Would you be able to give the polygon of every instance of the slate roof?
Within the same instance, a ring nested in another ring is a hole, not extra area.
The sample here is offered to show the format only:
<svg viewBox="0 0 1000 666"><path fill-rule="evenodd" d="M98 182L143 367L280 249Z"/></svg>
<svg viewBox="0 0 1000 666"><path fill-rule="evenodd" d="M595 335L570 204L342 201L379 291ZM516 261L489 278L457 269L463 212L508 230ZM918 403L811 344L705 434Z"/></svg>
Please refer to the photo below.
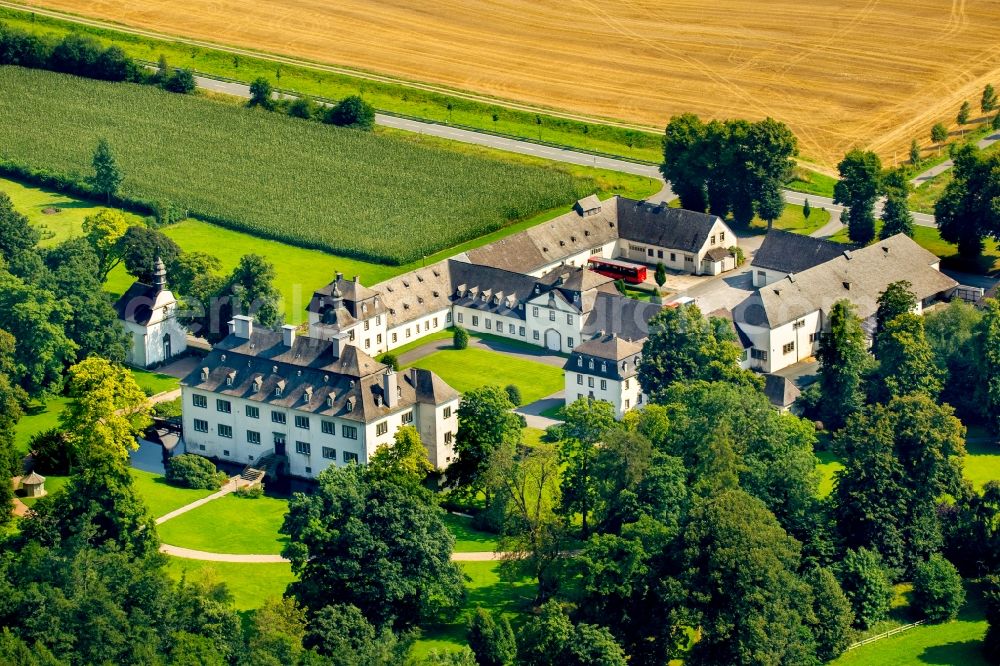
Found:
<svg viewBox="0 0 1000 666"><path fill-rule="evenodd" d="M36 472L33 471L26 476L22 477L21 484L34 485L40 484L45 482L45 478Z"/></svg>
<svg viewBox="0 0 1000 666"><path fill-rule="evenodd" d="M782 409L786 409L792 406L801 394L801 392L791 380L774 374L765 374L765 383L764 392L773 406Z"/></svg>
<svg viewBox="0 0 1000 666"><path fill-rule="evenodd" d="M721 247L713 247L706 252L705 257L707 259L714 262L722 261L732 255L731 253L727 248Z"/></svg>
<svg viewBox="0 0 1000 666"><path fill-rule="evenodd" d="M620 338L637 342L645 340L649 332L649 321L662 309L662 305L640 301L623 296L617 292L597 291L586 318L582 332L584 339L603 333L615 332Z"/></svg>
<svg viewBox="0 0 1000 666"><path fill-rule="evenodd" d="M354 279L345 279L342 273L337 273L334 280L314 292L307 309L310 312L320 314L324 323L331 324L337 323L343 326L384 313L386 309L376 290L366 287Z"/></svg>
<svg viewBox="0 0 1000 666"><path fill-rule="evenodd" d="M161 290L157 287L136 282L113 304L119 319L144 326L148 323L152 315L152 308Z"/></svg>
<svg viewBox="0 0 1000 666"><path fill-rule="evenodd" d="M390 279L373 286L371 290L379 292L388 312L387 319L390 328L448 308L453 287L449 260L445 260Z"/></svg>
<svg viewBox="0 0 1000 666"><path fill-rule="evenodd" d="M754 268L762 268L784 273L799 273L831 260L843 254L845 250L854 249L851 246L824 239L811 237L782 230L772 229L766 235L751 264Z"/></svg>
<svg viewBox="0 0 1000 666"><path fill-rule="evenodd" d="M891 282L908 279L917 298L923 300L947 292L957 286L956 282L936 269L938 258L904 235L900 234L860 249L844 252L834 259L761 288L734 309L734 319L740 323L773 329L818 310L828 312L834 303L842 299L850 300L862 321L870 318L877 309L877 299Z"/></svg>
<svg viewBox="0 0 1000 666"><path fill-rule="evenodd" d="M255 327L249 340L232 334L220 342L181 383L188 387L225 396L237 397L273 406L368 423L421 402L435 403L456 397L457 393L429 371L422 370L400 373L398 403L393 407L388 407L382 381L388 369L353 345L346 346L338 359L333 356L333 342L298 335L291 347L284 346L281 332Z"/></svg>
<svg viewBox="0 0 1000 666"><path fill-rule="evenodd" d="M620 337L616 333L599 335L576 346L573 353L613 361L619 361L641 353L643 345L639 342L630 341Z"/></svg>
<svg viewBox="0 0 1000 666"><path fill-rule="evenodd" d="M634 200L618 196L617 202L620 237L624 239L677 250L684 252L696 253L704 246L714 224L720 219L716 216L683 209L671 208L665 204Z"/></svg>

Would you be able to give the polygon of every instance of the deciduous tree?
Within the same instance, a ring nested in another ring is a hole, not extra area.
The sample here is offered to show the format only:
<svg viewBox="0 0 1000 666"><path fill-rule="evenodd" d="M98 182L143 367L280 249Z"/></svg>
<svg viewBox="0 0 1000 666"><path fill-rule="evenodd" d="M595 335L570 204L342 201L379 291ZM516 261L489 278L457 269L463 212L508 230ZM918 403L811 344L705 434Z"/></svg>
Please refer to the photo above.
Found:
<svg viewBox="0 0 1000 666"><path fill-rule="evenodd" d="M582 518L582 532L585 537L589 534L589 518L595 498L595 480L593 476L593 464L597 451L597 446L606 432L615 427L614 407L608 402L585 398L581 398L566 406L563 411L565 425L561 432L563 437L558 446L560 462L564 465L560 511L569 518L578 512Z"/></svg>
<svg viewBox="0 0 1000 666"><path fill-rule="evenodd" d="M833 431L842 427L848 417L859 410L863 403L862 378L871 363L866 347L864 331L851 303L843 299L834 304L829 313L830 330L821 334L817 356L820 362L819 383L823 399L821 409L825 426Z"/></svg>
<svg viewBox="0 0 1000 666"><path fill-rule="evenodd" d="M359 96L355 95L342 99L335 105L329 108L324 115L324 122L338 126L345 127L367 131L371 131L374 127L375 121L375 113L374 108Z"/></svg>
<svg viewBox="0 0 1000 666"><path fill-rule="evenodd" d="M455 455L446 472L449 485L473 493L480 490L490 491L486 484L486 475L492 457L499 450L512 448L520 442L521 430L519 419L513 412L513 407L505 391L497 386L487 386L464 393L457 412L458 424L454 447Z"/></svg>
<svg viewBox="0 0 1000 666"><path fill-rule="evenodd" d="M848 550L838 567L841 586L853 609L856 625L864 630L887 617L894 594L890 578L878 554L873 551L862 548L857 550Z"/></svg>
<svg viewBox="0 0 1000 666"><path fill-rule="evenodd" d="M931 130L931 139L935 144L940 144L946 141L949 133L946 125L942 123L936 123Z"/></svg>
<svg viewBox="0 0 1000 666"><path fill-rule="evenodd" d="M831 661L841 655L851 643L853 632L854 615L849 601L832 571L822 567L814 567L805 574L805 579L812 589L814 622L812 628L816 640L817 650L816 655L821 662Z"/></svg>
<svg viewBox="0 0 1000 666"><path fill-rule="evenodd" d="M876 355L878 362L877 378L879 383L871 393L883 400L919 393L936 400L943 387L943 377L941 369L936 365L933 352L924 334L924 322L920 316L907 312L888 321L878 335L878 348Z"/></svg>
<svg viewBox="0 0 1000 666"><path fill-rule="evenodd" d="M517 662L517 646L513 631L508 620L501 614L498 620L491 611L481 608L477 608L469 624L468 641L479 666L511 666Z"/></svg>
<svg viewBox="0 0 1000 666"><path fill-rule="evenodd" d="M97 274L102 284L106 281L109 273L122 261L123 253L121 241L129 226L125 217L120 211L111 209L103 209L84 219L82 228L84 236L91 245L97 257Z"/></svg>
<svg viewBox="0 0 1000 666"><path fill-rule="evenodd" d="M838 165L839 179L834 188L834 202L848 207L846 213L850 241L867 246L875 237L875 220L873 211L875 203L882 191L880 177L882 166L879 157L873 152L856 149L850 151Z"/></svg>
<svg viewBox="0 0 1000 666"><path fill-rule="evenodd" d="M960 255L967 259L975 259L981 255L986 237L1000 235L1000 154L984 155L973 146L962 146L954 156L953 180L948 184L935 206L935 214L942 238L958 245Z"/></svg>
<svg viewBox="0 0 1000 666"><path fill-rule="evenodd" d="M909 209L908 201L910 190L907 172L903 169L899 168L890 171L883 176L883 184L886 195L882 216L883 224L879 234L880 239L884 239L900 233L904 234L909 237L913 237L913 217Z"/></svg>
<svg viewBox="0 0 1000 666"><path fill-rule="evenodd" d="M167 267L173 266L182 252L179 246L169 237L157 230L145 226L133 225L126 230L119 242L123 261L127 271L138 280L146 284L151 284L155 270L157 259L162 260Z"/></svg>
<svg viewBox="0 0 1000 666"><path fill-rule="evenodd" d="M940 554L934 552L927 560L916 565L913 577L913 606L929 620L933 622L942 622L954 619L966 599L961 576L954 566Z"/></svg>
<svg viewBox="0 0 1000 666"><path fill-rule="evenodd" d="M247 104L248 107L254 107L259 106L267 110L273 110L274 106L273 93L273 88L270 82L266 78L258 77L249 86L250 98Z"/></svg>
<svg viewBox="0 0 1000 666"><path fill-rule="evenodd" d="M982 94L980 106L982 113L988 113L997 109L998 102L996 90L995 90L993 85L988 83L985 86Z"/></svg>

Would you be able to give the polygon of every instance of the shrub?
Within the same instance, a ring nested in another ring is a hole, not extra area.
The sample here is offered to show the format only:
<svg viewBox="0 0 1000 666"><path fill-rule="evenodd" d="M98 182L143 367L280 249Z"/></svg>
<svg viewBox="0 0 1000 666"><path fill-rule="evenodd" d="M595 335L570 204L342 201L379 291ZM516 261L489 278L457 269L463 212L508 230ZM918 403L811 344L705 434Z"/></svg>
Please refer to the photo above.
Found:
<svg viewBox="0 0 1000 666"><path fill-rule="evenodd" d="M245 499L257 499L264 496L264 488L263 483L259 483L252 486L244 486L237 489L233 494L237 497Z"/></svg>
<svg viewBox="0 0 1000 666"><path fill-rule="evenodd" d="M167 482L180 487L217 490L228 479L225 474L217 471L213 463L207 459L194 454L182 454L169 459L166 464L166 478Z"/></svg>
<svg viewBox="0 0 1000 666"><path fill-rule="evenodd" d="M301 97L294 100L289 104L287 112L289 116L305 119L312 119L315 114L314 104L310 98L306 97Z"/></svg>
<svg viewBox="0 0 1000 666"><path fill-rule="evenodd" d="M745 262L745 255L744 251L741 247L737 246L733 246L728 248L735 258L735 262L737 267L742 266Z"/></svg>
<svg viewBox="0 0 1000 666"><path fill-rule="evenodd" d="M514 384L509 384L504 389L512 404L516 407L522 405L522 396L519 387Z"/></svg>
<svg viewBox="0 0 1000 666"><path fill-rule="evenodd" d="M363 100L360 96L355 95L343 99L324 113L323 122L342 127L346 127L370 131L374 126L375 115L374 108Z"/></svg>
<svg viewBox="0 0 1000 666"><path fill-rule="evenodd" d="M153 414L158 417L167 419L170 418L179 418L182 414L182 399L179 397L171 401L162 402L158 403L153 406Z"/></svg>
<svg viewBox="0 0 1000 666"><path fill-rule="evenodd" d="M667 277L666 268L663 262L658 262L656 266L655 275L655 281L658 286L662 288L666 281Z"/></svg>
<svg viewBox="0 0 1000 666"><path fill-rule="evenodd" d="M164 84L164 89L171 92L182 94L191 94L196 88L196 84L194 76L190 69L176 69Z"/></svg>
<svg viewBox="0 0 1000 666"><path fill-rule="evenodd" d="M469 646L475 655L475 661L481 666L508 666L516 662L517 647L512 629L506 618L501 615L496 620L491 612L478 607L469 624L468 635Z"/></svg>
<svg viewBox="0 0 1000 666"><path fill-rule="evenodd" d="M263 77L259 77L252 82L249 88L250 98L247 104L250 107L260 106L265 109L269 110L273 109L274 103L272 96L273 89L269 81Z"/></svg>
<svg viewBox="0 0 1000 666"><path fill-rule="evenodd" d="M399 363L398 358L395 354L389 353L384 353L379 359L380 362L398 372L400 366Z"/></svg>
<svg viewBox="0 0 1000 666"><path fill-rule="evenodd" d="M66 433L58 428L54 428L34 435L29 442L29 449L32 453L34 469L42 474L69 475L72 458Z"/></svg>
<svg viewBox="0 0 1000 666"><path fill-rule="evenodd" d="M467 330L461 327L455 327L453 338L453 345L455 349L462 350L467 349L469 342L469 334Z"/></svg>
<svg viewBox="0 0 1000 666"><path fill-rule="evenodd" d="M961 577L954 565L941 555L934 553L927 561L919 563L915 568L913 579L913 605L931 622L944 622L955 618L965 599L965 594Z"/></svg>
<svg viewBox="0 0 1000 666"><path fill-rule="evenodd" d="M1000 576L992 575L985 578L984 598L986 609L986 618L988 625L982 648L984 656L988 664L1000 665Z"/></svg>

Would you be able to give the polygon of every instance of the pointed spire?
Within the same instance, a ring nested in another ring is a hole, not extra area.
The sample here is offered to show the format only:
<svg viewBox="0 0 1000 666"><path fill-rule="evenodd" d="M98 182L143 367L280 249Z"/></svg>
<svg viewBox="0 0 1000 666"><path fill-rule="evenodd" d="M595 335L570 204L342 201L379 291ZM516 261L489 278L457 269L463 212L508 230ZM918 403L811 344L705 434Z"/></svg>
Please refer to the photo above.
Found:
<svg viewBox="0 0 1000 666"><path fill-rule="evenodd" d="M153 285L157 290L158 292L166 289L166 269L164 264L158 255L154 266L153 281Z"/></svg>

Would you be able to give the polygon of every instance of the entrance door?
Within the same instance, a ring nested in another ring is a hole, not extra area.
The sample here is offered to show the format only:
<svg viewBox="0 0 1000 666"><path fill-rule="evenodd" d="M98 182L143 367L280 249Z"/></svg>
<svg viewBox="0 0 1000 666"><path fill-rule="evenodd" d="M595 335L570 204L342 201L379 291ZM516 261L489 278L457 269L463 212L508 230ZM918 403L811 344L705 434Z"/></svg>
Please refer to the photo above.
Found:
<svg viewBox="0 0 1000 666"><path fill-rule="evenodd" d="M169 334L166 334L163 339L163 360L165 361L170 359L172 355L171 350L171 339Z"/></svg>
<svg viewBox="0 0 1000 666"><path fill-rule="evenodd" d="M284 434L279 434L275 433L274 438L274 450L276 455L282 456L286 455L286 439Z"/></svg>
<svg viewBox="0 0 1000 666"><path fill-rule="evenodd" d="M545 334L545 344L546 348L556 351L561 351L561 335L556 329L548 329Z"/></svg>

